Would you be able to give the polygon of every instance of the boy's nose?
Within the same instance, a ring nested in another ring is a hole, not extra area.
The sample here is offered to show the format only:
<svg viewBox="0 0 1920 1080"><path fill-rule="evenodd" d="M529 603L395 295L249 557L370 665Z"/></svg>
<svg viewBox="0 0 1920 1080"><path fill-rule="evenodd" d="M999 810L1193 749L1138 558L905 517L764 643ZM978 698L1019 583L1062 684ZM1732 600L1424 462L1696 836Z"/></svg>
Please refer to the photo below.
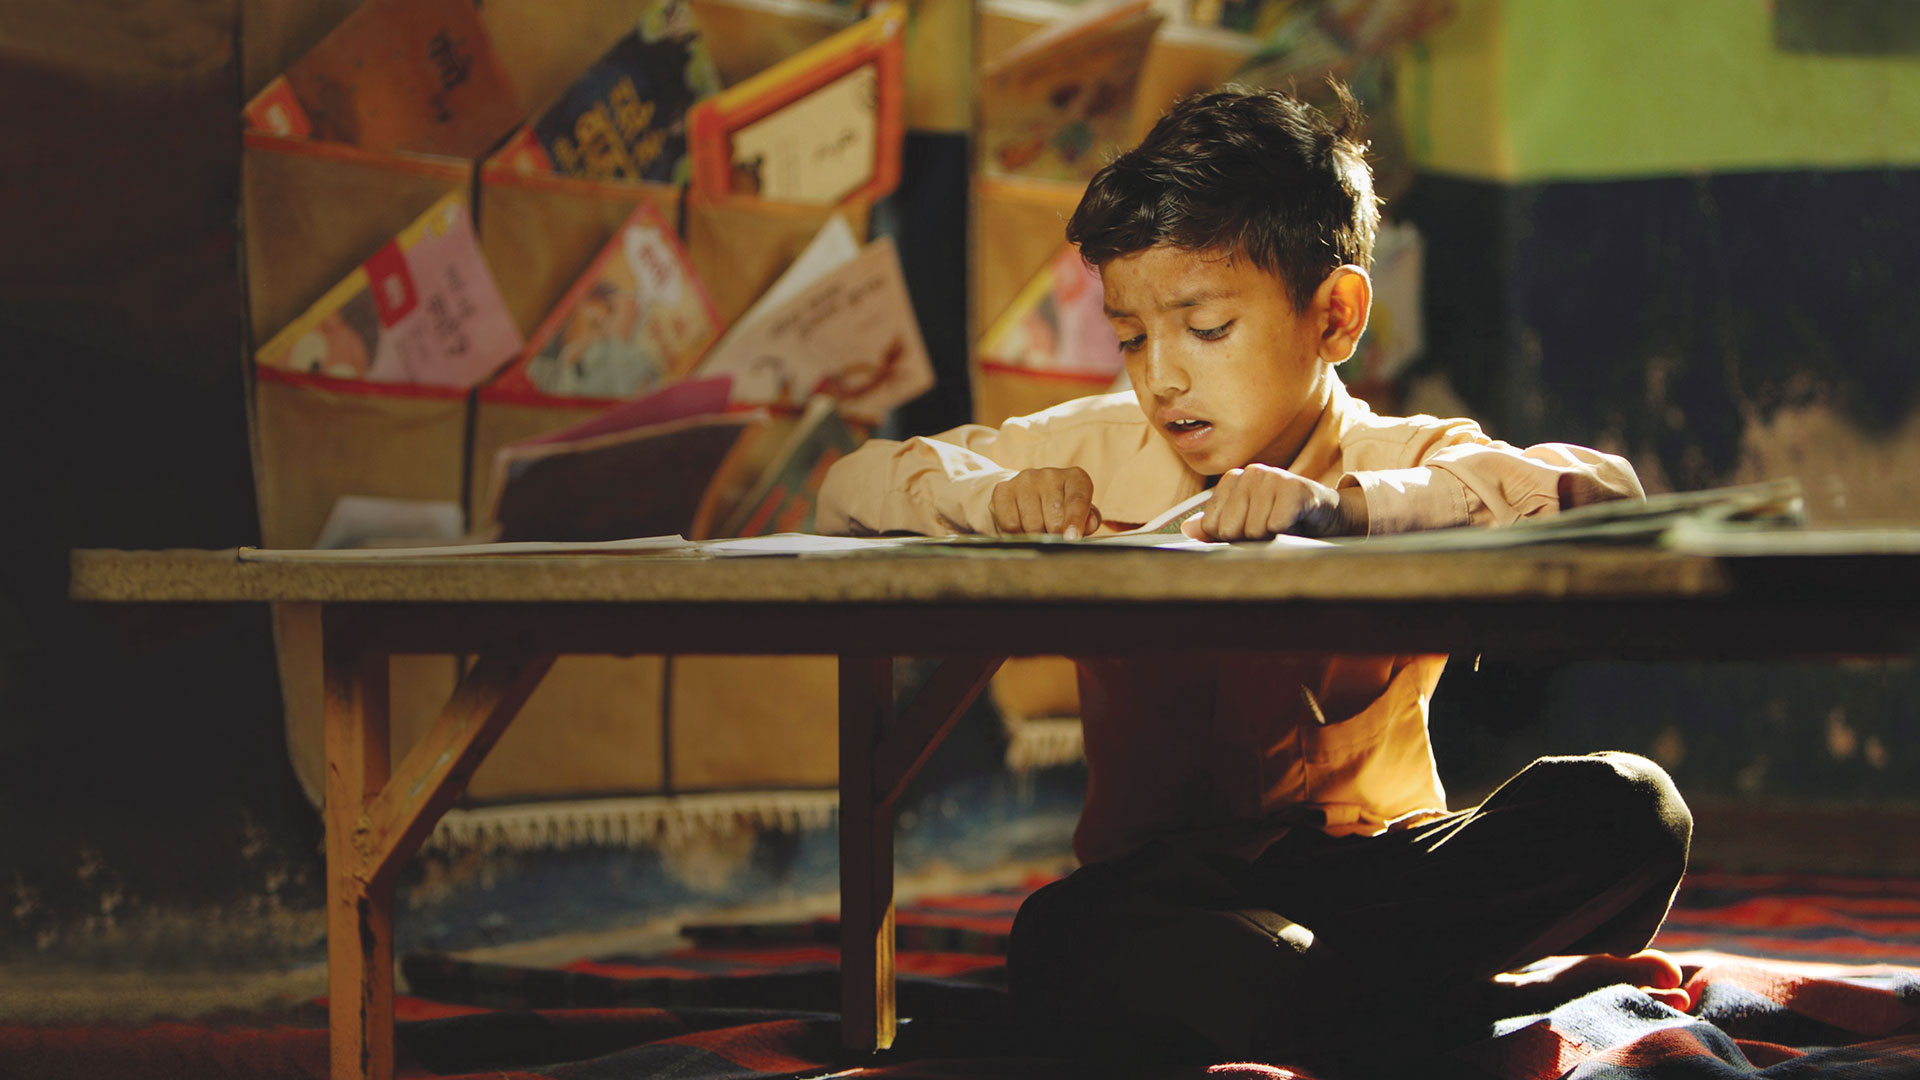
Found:
<svg viewBox="0 0 1920 1080"><path fill-rule="evenodd" d="M1178 395L1188 389L1184 368L1163 344L1150 341L1144 344L1145 381L1148 389L1157 398L1166 398Z"/></svg>

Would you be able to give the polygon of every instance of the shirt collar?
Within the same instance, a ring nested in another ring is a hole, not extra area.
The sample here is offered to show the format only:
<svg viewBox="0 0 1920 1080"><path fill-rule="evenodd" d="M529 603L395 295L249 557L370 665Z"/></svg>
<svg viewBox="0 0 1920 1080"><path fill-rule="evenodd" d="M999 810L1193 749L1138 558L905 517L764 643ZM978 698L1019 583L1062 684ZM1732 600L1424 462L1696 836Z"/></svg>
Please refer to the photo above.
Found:
<svg viewBox="0 0 1920 1080"><path fill-rule="evenodd" d="M1351 397L1336 374L1332 374L1330 398L1301 450L1287 467L1289 471L1324 484L1332 484L1342 471L1342 446L1349 430L1371 412L1367 403Z"/></svg>

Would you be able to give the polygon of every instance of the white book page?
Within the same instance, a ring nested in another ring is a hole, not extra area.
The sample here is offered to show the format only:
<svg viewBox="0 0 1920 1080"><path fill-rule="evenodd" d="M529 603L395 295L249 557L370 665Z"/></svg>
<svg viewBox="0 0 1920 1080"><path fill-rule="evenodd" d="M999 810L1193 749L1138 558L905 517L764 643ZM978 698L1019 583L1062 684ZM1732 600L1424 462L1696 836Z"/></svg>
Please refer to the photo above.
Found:
<svg viewBox="0 0 1920 1080"><path fill-rule="evenodd" d="M724 354L729 341L823 277L857 257L862 248L844 215L835 214L816 234L799 256L749 309L743 313L709 351L710 356Z"/></svg>
<svg viewBox="0 0 1920 1080"><path fill-rule="evenodd" d="M697 551L700 546L677 535L670 535L595 542L564 542L530 541L334 549L286 549L241 547L236 555L242 562L372 562L447 557L528 556L563 554L636 554L679 551Z"/></svg>

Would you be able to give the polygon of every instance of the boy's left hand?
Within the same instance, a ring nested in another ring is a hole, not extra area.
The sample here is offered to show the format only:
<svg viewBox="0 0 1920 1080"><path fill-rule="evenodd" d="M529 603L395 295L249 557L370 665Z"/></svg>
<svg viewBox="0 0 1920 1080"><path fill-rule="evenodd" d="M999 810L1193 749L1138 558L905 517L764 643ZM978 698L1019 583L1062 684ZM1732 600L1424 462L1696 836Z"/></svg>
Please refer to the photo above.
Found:
<svg viewBox="0 0 1920 1080"><path fill-rule="evenodd" d="M1366 534L1367 510L1363 493L1357 486L1336 490L1283 469L1256 463L1243 469L1233 469L1220 476L1204 511L1183 522L1183 533L1193 539L1223 541L1268 539L1283 534L1317 537Z"/></svg>

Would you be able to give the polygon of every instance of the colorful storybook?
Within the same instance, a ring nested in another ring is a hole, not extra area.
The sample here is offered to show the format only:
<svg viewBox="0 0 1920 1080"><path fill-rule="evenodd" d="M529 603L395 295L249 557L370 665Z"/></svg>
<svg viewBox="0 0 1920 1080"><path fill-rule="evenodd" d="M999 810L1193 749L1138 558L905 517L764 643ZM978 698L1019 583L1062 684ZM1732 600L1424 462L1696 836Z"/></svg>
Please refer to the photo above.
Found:
<svg viewBox="0 0 1920 1080"><path fill-rule="evenodd" d="M934 375L892 240L884 237L865 245L854 258L825 270L802 288L782 290L788 299L740 322L708 355L696 371L702 375L727 375L733 379L733 403L797 409L817 394L831 397L851 420L876 424L890 409L932 388Z"/></svg>
<svg viewBox="0 0 1920 1080"><path fill-rule="evenodd" d="M523 172L555 172L594 179L680 183L689 177L687 114L694 104L720 91L722 83L686 0L659 0L642 13L636 24L538 116L520 129L501 152L504 163Z"/></svg>
<svg viewBox="0 0 1920 1080"><path fill-rule="evenodd" d="M676 534L697 540L709 535L730 470L768 418L764 410L727 410L728 380L692 380L621 406L569 428L505 446L497 452L489 501L497 541L600 541Z"/></svg>
<svg viewBox="0 0 1920 1080"><path fill-rule="evenodd" d="M983 160L989 172L1055 180L1087 180L1104 162L1104 152L1125 140L1140 75L1162 16L1145 0L1107 4L1090 3L1065 19L1019 42L982 68L979 101Z"/></svg>
<svg viewBox="0 0 1920 1080"><path fill-rule="evenodd" d="M903 127L903 5L884 4L867 18L695 106L690 114L694 190L708 198L747 194L775 201L833 206L855 197L878 199L898 184Z"/></svg>
<svg viewBox="0 0 1920 1080"><path fill-rule="evenodd" d="M739 499L715 535L729 537L760 536L779 533L813 533L818 493L828 467L864 442L865 431L843 419L834 399L823 395L810 399L788 436L774 452L755 482Z"/></svg>
<svg viewBox="0 0 1920 1080"><path fill-rule="evenodd" d="M401 150L473 158L483 154L522 118L520 103L472 0L367 0L289 70L272 80L243 110L250 126L273 134L344 142L375 150Z"/></svg>
<svg viewBox="0 0 1920 1080"><path fill-rule="evenodd" d="M1113 376L1125 367L1114 330L1105 315L1103 289L1097 272L1082 259L1076 246L1064 245L1034 276L984 334L976 351L982 363L1040 370Z"/></svg>
<svg viewBox="0 0 1920 1080"><path fill-rule="evenodd" d="M259 366L338 378L466 389L486 378L521 351L522 340L481 252L464 195L452 191L255 352Z"/></svg>
<svg viewBox="0 0 1920 1080"><path fill-rule="evenodd" d="M533 401L549 398L624 399L649 392L688 374L723 329L712 301L677 234L655 206L644 202L631 214L554 309L533 332L521 356L486 389L487 399Z"/></svg>

